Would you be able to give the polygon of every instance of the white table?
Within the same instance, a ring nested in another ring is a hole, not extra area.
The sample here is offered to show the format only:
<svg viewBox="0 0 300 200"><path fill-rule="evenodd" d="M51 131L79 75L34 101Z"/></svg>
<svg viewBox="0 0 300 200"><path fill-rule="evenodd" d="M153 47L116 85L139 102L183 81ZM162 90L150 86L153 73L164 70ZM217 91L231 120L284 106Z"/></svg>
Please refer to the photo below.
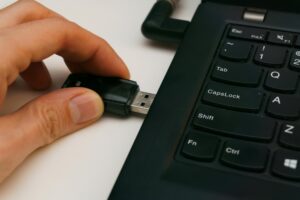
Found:
<svg viewBox="0 0 300 200"><path fill-rule="evenodd" d="M96 200L107 199L142 123L143 118L133 117L124 119L106 115L100 120L91 126L64 138L47 147L39 150L29 157L0 187L0 200ZM154 0L39 0L45 5L107 40L124 60L131 72L132 79L138 82L142 90L156 93L171 62L175 52L174 47L163 46L146 40L142 35L140 29L142 23L155 1ZM31 99L44 93L29 90L25 85L22 80L18 80L10 89L1 114L9 113ZM59 88L68 74L67 68L59 57L53 56L45 61L48 66L54 82L52 90ZM190 20L200 0L182 0L173 17ZM1 8L15 1L9 0L0 0Z"/></svg>

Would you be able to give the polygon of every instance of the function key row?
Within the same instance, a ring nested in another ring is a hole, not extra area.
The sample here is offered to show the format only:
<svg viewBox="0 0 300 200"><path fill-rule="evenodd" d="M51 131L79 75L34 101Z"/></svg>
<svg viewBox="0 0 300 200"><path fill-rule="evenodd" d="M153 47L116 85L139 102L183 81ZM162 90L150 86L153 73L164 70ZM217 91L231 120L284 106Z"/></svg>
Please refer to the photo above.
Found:
<svg viewBox="0 0 300 200"><path fill-rule="evenodd" d="M293 34L288 32L272 31L267 30L258 28L254 28L241 26L232 26L229 31L228 36L234 38L246 39L248 40L265 42L266 41L273 44L285 45L290 46L294 45L296 46L300 46L300 34Z"/></svg>
<svg viewBox="0 0 300 200"><path fill-rule="evenodd" d="M270 156L270 151L266 146L262 145L242 142L240 141L231 140L224 143L220 153L220 162L224 165L234 168L244 170L256 172L260 172L265 170ZM214 136L209 135L204 132L196 131L190 131L184 142L182 150L182 154L187 158L199 161L209 162L214 160L221 145L221 140ZM300 180L300 153L292 151L282 150L277 150L273 156L271 167L271 171L274 175L285 178L289 179Z"/></svg>

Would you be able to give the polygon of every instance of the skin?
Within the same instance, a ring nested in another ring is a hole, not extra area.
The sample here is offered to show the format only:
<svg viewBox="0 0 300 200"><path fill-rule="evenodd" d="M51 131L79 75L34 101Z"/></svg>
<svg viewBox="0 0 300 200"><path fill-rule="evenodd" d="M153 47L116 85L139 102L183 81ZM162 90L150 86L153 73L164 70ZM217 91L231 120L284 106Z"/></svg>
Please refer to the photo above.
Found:
<svg viewBox="0 0 300 200"><path fill-rule="evenodd" d="M1 10L0 11L0 85L0 107L3 102L8 88L16 79L20 75L31 88L39 90L46 89L51 85L51 78L47 69L43 62L44 59L54 54L62 56L71 72L81 72L90 73L103 76L114 76L129 79L129 71L123 62L113 50L106 41L91 33L38 3L32 0L21 0ZM0 116L0 183L13 172L14 169L27 157L37 149L49 144L62 137L86 126L94 122L102 115L103 109L103 104L99 98L96 106L101 108L94 118L80 123L74 123L68 107L68 102L75 97L85 94L92 94L94 92L84 88L69 88L67 89L60 89L40 97L28 103L17 111L8 115Z"/></svg>

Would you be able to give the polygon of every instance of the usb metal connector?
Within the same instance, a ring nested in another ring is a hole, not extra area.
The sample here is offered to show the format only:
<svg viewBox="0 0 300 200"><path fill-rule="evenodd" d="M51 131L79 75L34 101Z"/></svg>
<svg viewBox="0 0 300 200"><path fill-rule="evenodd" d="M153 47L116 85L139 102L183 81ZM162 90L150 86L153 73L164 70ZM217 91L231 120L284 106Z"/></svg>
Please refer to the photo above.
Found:
<svg viewBox="0 0 300 200"><path fill-rule="evenodd" d="M155 94L139 91L136 95L132 103L131 104L131 111L135 113L144 114L142 115L147 115L148 112L150 108L155 97Z"/></svg>

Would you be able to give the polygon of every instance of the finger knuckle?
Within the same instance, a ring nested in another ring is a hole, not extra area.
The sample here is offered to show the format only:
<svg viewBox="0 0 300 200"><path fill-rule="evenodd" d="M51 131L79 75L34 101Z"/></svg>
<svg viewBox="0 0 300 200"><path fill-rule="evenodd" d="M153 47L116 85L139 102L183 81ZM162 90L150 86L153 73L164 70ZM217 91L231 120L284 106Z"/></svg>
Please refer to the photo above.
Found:
<svg viewBox="0 0 300 200"><path fill-rule="evenodd" d="M98 45L105 46L109 46L111 45L107 42L108 41L102 38L100 38L100 42L102 42Z"/></svg>
<svg viewBox="0 0 300 200"><path fill-rule="evenodd" d="M32 11L36 11L41 9L41 7L39 3L38 3L34 0L22 0L24 1L20 1L20 2L24 8L28 8L32 10Z"/></svg>
<svg viewBox="0 0 300 200"><path fill-rule="evenodd" d="M79 27L80 26L75 23L70 21L63 18L51 18L47 19L48 23L56 29L61 31L59 33L62 45L65 42L70 35L74 34Z"/></svg>
<svg viewBox="0 0 300 200"><path fill-rule="evenodd" d="M60 30L61 33L65 34L71 29L73 25L71 24L73 23L63 18L55 17L56 18L51 18L47 19L49 24L53 25L56 29Z"/></svg>
<svg viewBox="0 0 300 200"><path fill-rule="evenodd" d="M60 133L63 129L63 121L61 120L62 116L59 110L52 106L46 105L41 104L39 107L33 107L33 112L36 117L38 120L38 128L37 128L44 140L45 144L47 144L51 143L57 139L60 135Z"/></svg>
<svg viewBox="0 0 300 200"><path fill-rule="evenodd" d="M25 18L30 18L28 19L32 18L30 17L35 18L32 16L36 16L38 18L51 17L55 17L53 16L60 17L56 15L51 11L51 10L45 7L41 4L34 0L22 0L24 1L20 1L22 7L25 12L23 13L26 13Z"/></svg>
<svg viewBox="0 0 300 200"><path fill-rule="evenodd" d="M49 21L57 26L59 26L59 27L64 29L68 27L65 27L70 25L70 22L67 20L63 18L55 17L57 18L50 18L48 19Z"/></svg>
<svg viewBox="0 0 300 200"><path fill-rule="evenodd" d="M77 32L82 28L76 23L68 20L62 19L56 19L59 24L60 24L61 28L61 30L63 30L65 34L63 35L67 36L71 34L71 35Z"/></svg>

